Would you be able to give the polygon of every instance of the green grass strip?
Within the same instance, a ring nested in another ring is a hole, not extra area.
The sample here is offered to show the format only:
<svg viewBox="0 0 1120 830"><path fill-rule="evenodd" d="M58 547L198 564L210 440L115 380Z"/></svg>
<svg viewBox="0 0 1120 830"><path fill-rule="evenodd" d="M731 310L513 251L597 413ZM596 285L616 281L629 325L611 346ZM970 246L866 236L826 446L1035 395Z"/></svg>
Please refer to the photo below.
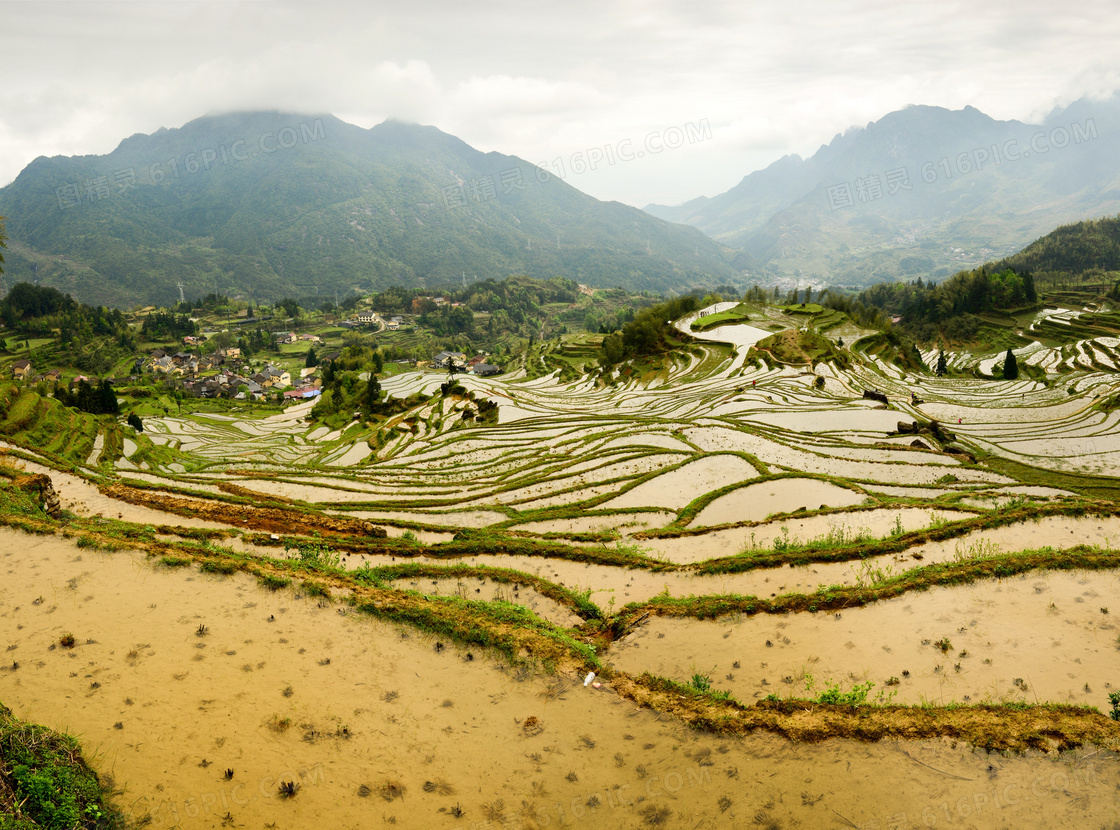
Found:
<svg viewBox="0 0 1120 830"><path fill-rule="evenodd" d="M569 609L585 620L603 619L603 611L588 599L590 591L578 593L540 577L509 568L465 565L433 565L418 563L405 563L401 564L364 568L353 572L353 579L384 587L386 581L413 578L483 578L503 584L523 585Z"/></svg>
<svg viewBox="0 0 1120 830"><path fill-rule="evenodd" d="M718 595L675 597L661 594L646 602L629 605L618 616L624 623L647 613L668 616L710 619L731 614L744 614L830 611L861 606L929 588L968 584L988 579L1002 579L1037 570L1103 570L1120 568L1120 551L1106 551L1086 546L1058 551L1050 548L991 556L984 558L935 564L914 569L866 587L833 585L811 594L786 594L769 599L748 595Z"/></svg>

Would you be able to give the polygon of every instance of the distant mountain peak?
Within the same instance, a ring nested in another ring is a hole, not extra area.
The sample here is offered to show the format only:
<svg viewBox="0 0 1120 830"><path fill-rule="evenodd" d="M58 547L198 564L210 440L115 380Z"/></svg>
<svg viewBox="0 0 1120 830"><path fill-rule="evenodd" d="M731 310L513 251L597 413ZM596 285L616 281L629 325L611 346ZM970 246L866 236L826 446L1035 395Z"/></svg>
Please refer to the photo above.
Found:
<svg viewBox="0 0 1120 830"><path fill-rule="evenodd" d="M996 120L971 105L955 110L924 104L912 104L861 127L849 128L801 162L787 156L746 176L726 192L671 208L651 206L649 211L662 218L692 224L719 241L746 252L758 265L757 280L782 279L853 285L920 276L937 277L1008 254L1059 224L1117 212L1120 175L1120 96L1100 101L1080 100L1038 125Z"/></svg>

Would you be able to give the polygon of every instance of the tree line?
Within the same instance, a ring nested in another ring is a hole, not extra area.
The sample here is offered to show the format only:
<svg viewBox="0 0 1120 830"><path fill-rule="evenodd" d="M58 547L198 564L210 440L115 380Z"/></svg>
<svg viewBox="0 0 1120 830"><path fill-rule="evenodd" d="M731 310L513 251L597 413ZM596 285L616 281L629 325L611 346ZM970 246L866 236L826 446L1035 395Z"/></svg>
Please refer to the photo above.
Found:
<svg viewBox="0 0 1120 830"><path fill-rule="evenodd" d="M604 339L601 347L600 362L605 368L639 356L663 353L669 350L668 340L672 331L671 322L699 308L699 301L694 295L685 295L639 311L633 319L623 325L620 331L607 335Z"/></svg>
<svg viewBox="0 0 1120 830"><path fill-rule="evenodd" d="M877 308L888 314L901 316L901 328L917 341L928 342L941 338L953 342L967 342L975 337L980 323L977 315L993 313L1002 315L1014 310L1029 308L1038 303L1038 295L1033 276L1028 270L1020 273L1008 268L998 271L983 266L977 269L961 272L942 283L925 282L920 278L912 282L880 283L863 290L854 300L860 304Z"/></svg>

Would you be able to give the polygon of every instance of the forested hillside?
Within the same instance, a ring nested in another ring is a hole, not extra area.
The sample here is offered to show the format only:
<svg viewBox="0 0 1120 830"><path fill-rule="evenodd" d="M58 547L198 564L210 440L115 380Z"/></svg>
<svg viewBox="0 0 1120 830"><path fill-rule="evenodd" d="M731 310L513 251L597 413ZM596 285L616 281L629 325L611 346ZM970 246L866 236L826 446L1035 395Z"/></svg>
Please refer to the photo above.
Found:
<svg viewBox="0 0 1120 830"><path fill-rule="evenodd" d="M398 285L429 287L523 274L547 279L557 275L602 287L663 290L726 282L733 273L728 252L696 229L669 223L619 203L597 201L518 157L480 152L435 128L389 121L366 131L331 116L242 113L196 119L181 128L128 138L107 156L38 158L0 192L0 215L8 215L9 279L56 286L81 301L98 305L170 304L178 299L180 282L187 300L215 293L269 305L285 297L337 300Z"/></svg>

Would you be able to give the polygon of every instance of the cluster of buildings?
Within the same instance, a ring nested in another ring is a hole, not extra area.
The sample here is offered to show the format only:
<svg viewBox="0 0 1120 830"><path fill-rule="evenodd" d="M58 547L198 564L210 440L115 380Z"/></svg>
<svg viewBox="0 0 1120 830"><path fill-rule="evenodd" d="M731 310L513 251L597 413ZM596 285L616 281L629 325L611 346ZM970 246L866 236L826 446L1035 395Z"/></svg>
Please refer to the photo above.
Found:
<svg viewBox="0 0 1120 830"><path fill-rule="evenodd" d="M387 319L383 318L375 311L368 310L358 312L352 317L337 324L340 328L354 329L361 328L376 327L383 324L385 329L389 331L395 331L399 330L404 321L402 316L394 316Z"/></svg>
<svg viewBox="0 0 1120 830"><path fill-rule="evenodd" d="M444 306L452 308L459 308L464 306L465 304L461 302L450 302L449 297L437 296L416 296L412 302L412 308L414 312L418 314L422 312L427 303L431 303L437 308Z"/></svg>
<svg viewBox="0 0 1120 830"><path fill-rule="evenodd" d="M318 368L305 368L296 375L282 367L269 363L263 367L251 368L243 358L239 347L230 346L205 354L200 351L173 351L155 348L148 356L135 359L130 378L110 379L111 383L134 382L146 371L158 378L179 380L185 393L202 398L221 397L257 399L282 393L285 399L316 397L321 393L321 380ZM503 370L487 361L487 355L481 353L469 358L462 352L442 351L431 359L430 368L453 372L470 372L479 376L497 375ZM58 369L35 376L31 360L23 359L11 364L12 378L19 381L58 383L62 378ZM402 317L382 318L374 311L362 311L340 325L351 327L375 325L396 331L404 321ZM284 332L275 336L279 345L306 341L310 347L324 344L318 335ZM182 339L184 347L199 347L208 339L204 336L187 336ZM340 355L339 351L319 355L319 365L328 364ZM427 299L438 305L449 304L446 298L432 297ZM417 365L415 360L397 361Z"/></svg>
<svg viewBox="0 0 1120 830"><path fill-rule="evenodd" d="M199 398L222 397L258 399L281 391L286 398L313 397L320 394L320 379L316 368L305 369L295 379L288 370L270 363L251 372L243 361L238 347L226 347L207 355L198 355L187 352L168 353L161 349L152 351L147 360L139 359L135 368L138 373L146 368L158 376L181 378L184 391ZM328 362L336 357L336 353L322 358Z"/></svg>
<svg viewBox="0 0 1120 830"><path fill-rule="evenodd" d="M497 366L486 362L486 355L479 354L467 360L465 353L444 351L432 358L431 367L435 369L441 369L450 371L469 372L479 376L486 376L499 374L502 370Z"/></svg>

